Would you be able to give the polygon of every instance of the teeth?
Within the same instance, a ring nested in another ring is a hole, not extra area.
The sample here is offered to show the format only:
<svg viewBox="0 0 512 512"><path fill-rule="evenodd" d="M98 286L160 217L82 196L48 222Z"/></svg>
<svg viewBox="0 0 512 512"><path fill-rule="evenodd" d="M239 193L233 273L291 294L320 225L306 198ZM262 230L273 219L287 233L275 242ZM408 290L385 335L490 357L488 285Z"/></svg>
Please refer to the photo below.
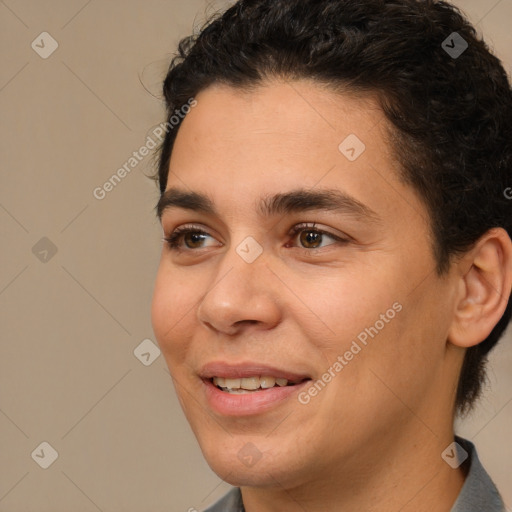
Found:
<svg viewBox="0 0 512 512"><path fill-rule="evenodd" d="M260 384L261 388L265 389L270 388L274 386L276 382L276 379L273 377L260 377Z"/></svg>
<svg viewBox="0 0 512 512"><path fill-rule="evenodd" d="M224 387L226 387L232 389L236 389L241 387L241 380L240 378L236 379L232 379L226 378Z"/></svg>
<svg viewBox="0 0 512 512"><path fill-rule="evenodd" d="M250 377L246 378L242 378L241 381L240 387L247 390L255 390L259 388L260 386L260 378L258 377Z"/></svg>
<svg viewBox="0 0 512 512"><path fill-rule="evenodd" d="M277 378L270 376L260 376L262 377L252 376L254 377L236 378L234 379L218 377L213 377L213 384L224 389L224 390L240 394L260 389L266 389L274 387L276 385L282 387L288 385L288 380L283 378Z"/></svg>

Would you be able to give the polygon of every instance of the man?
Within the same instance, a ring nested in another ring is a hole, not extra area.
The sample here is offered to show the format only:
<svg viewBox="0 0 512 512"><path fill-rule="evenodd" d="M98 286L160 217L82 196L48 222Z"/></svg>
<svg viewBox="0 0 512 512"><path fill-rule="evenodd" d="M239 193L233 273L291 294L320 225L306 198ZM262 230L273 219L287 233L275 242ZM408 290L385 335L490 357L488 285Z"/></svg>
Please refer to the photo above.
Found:
<svg viewBox="0 0 512 512"><path fill-rule="evenodd" d="M472 443L454 436L453 417L468 411L477 399L484 377L486 356L505 330L511 316L512 258L512 203L505 192L512 181L512 94L505 71L460 13L446 2L410 0L244 0L210 22L197 37L185 39L164 83L169 129L161 150L157 177L162 195L157 207L165 238L151 312L154 330L174 380L180 402L211 469L235 488L209 512L334 511L504 511L503 500L480 463ZM173 121L187 104L186 114Z"/></svg>

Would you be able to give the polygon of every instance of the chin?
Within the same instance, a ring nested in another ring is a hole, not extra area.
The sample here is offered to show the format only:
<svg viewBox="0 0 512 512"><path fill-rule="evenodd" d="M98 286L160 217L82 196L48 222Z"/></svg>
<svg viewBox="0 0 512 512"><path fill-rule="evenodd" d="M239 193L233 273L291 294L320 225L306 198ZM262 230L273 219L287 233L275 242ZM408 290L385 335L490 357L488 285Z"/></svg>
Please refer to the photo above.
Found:
<svg viewBox="0 0 512 512"><path fill-rule="evenodd" d="M199 440L200 447L209 466L221 479L234 486L262 487L283 486L290 484L291 480L300 479L300 475L295 475L293 460L296 450L292 450L285 446L279 438L272 440L262 437L237 435L231 437L226 433L227 438L223 443L212 439L208 442ZM254 441L249 440L253 437Z"/></svg>

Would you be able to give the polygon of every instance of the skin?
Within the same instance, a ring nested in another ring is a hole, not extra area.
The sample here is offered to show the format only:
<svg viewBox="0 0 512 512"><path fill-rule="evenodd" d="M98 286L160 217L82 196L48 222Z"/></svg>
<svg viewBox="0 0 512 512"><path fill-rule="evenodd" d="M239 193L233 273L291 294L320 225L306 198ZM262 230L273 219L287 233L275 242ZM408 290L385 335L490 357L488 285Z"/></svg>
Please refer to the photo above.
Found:
<svg viewBox="0 0 512 512"><path fill-rule="evenodd" d="M182 241L182 252L173 251L164 243L151 306L153 327L174 382L181 405L211 468L232 485L241 486L246 512L297 511L450 511L465 478L464 468L452 469L440 456L453 439L454 396L465 348L483 340L503 313L511 284L511 241L502 229L491 230L469 253L453 262L447 275L436 274L427 210L413 189L401 182L386 132L387 123L374 98L336 93L307 80L288 83L272 81L249 92L215 84L197 95L198 105L188 114L180 128L172 154L168 186L209 195L219 212L218 217L174 207L165 210L161 218L164 235L191 222L208 233L202 244ZM320 378L365 328L372 326L396 302L403 308L307 405L291 397L272 409L247 417L226 417L209 409L198 373L203 364L217 359L232 362L257 361ZM299 189L336 189L352 196L375 212L379 220L370 220L350 214L321 210L261 217L256 206L262 196ZM317 228L349 239L341 243L325 235L317 244L308 245L304 235L289 236L289 229L302 222L315 223ZM364 142L367 150L351 163L337 147L352 132ZM250 265L237 254L236 247L249 235L259 242L264 252ZM250 441L263 457L250 468L241 462L237 453Z"/></svg>

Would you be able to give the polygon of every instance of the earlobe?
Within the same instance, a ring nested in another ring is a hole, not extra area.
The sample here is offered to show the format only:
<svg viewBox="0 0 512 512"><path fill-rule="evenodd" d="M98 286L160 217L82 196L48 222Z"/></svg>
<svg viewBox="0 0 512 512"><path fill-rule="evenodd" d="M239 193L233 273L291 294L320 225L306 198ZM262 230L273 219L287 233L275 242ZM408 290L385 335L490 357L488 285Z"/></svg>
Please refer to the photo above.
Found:
<svg viewBox="0 0 512 512"><path fill-rule="evenodd" d="M466 348L476 345L486 339L500 319L505 310L510 296L512 284L512 242L506 231L501 228L494 228L483 235L475 245L460 261L458 265L461 270L453 321L448 336L448 341L457 346Z"/></svg>

